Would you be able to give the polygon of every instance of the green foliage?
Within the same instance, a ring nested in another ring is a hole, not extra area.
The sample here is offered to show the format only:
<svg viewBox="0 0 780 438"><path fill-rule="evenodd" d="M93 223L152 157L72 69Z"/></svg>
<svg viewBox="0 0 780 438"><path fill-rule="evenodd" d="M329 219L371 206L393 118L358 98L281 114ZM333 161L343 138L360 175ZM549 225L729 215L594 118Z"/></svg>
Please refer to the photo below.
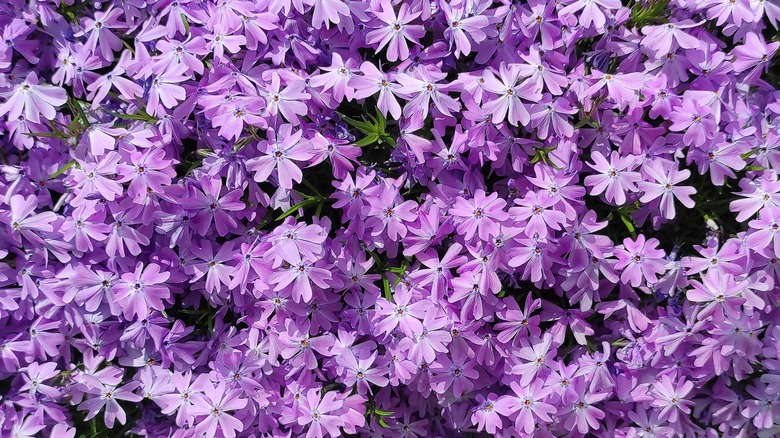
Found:
<svg viewBox="0 0 780 438"><path fill-rule="evenodd" d="M363 121L356 120L340 113L337 113L346 123L363 133L366 136L355 143L356 146L363 147L375 144L380 144L386 143L393 147L397 146L393 135L387 133L387 120L377 108L376 113L376 117L370 114L363 115Z"/></svg>
<svg viewBox="0 0 780 438"><path fill-rule="evenodd" d="M633 6L627 27L631 28L636 27L640 28L647 25L657 25L668 21L668 16L669 10L667 6L671 0L649 0L645 2L639 1Z"/></svg>

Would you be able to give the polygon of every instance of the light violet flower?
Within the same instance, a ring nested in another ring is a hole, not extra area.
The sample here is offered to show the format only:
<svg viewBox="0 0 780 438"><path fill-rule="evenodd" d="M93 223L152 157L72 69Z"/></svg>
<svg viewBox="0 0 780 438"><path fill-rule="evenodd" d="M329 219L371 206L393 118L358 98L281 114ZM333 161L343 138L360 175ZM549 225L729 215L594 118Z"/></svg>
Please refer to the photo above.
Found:
<svg viewBox="0 0 780 438"><path fill-rule="evenodd" d="M10 119L16 119L23 115L25 119L38 124L41 116L50 121L56 117L56 108L66 103L68 99L65 90L59 87L41 84L35 72L30 72L24 80L13 88L13 90L0 94L7 99L0 107L0 116L5 115Z"/></svg>
<svg viewBox="0 0 780 438"><path fill-rule="evenodd" d="M410 24L421 15L421 11L413 12L409 4L402 3L397 16L393 8L393 3L386 1L381 1L378 10L373 11L374 15L383 23L366 35L366 43L371 44L377 44L377 52L387 47L387 61L405 61L410 55L407 40L419 45L419 39L425 35L425 28L420 25Z"/></svg>
<svg viewBox="0 0 780 438"><path fill-rule="evenodd" d="M695 204L691 196L696 193L695 187L687 186L683 186L677 185L690 177L690 171L686 169L678 170L676 163L657 161L643 165L642 170L656 181L650 182L645 181L639 182L639 189L644 192L640 200L642 202L650 202L660 198L660 208L664 218L669 219L673 219L676 214L674 203L675 198L688 208L693 208Z"/></svg>

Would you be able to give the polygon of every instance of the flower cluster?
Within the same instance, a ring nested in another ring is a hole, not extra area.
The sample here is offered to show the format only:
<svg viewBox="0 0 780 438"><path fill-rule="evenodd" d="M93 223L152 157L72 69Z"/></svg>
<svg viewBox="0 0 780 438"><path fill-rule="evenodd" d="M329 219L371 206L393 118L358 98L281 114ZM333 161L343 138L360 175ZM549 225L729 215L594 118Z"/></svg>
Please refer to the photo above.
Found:
<svg viewBox="0 0 780 438"><path fill-rule="evenodd" d="M480 433L498 436L767 437L780 435L780 116L780 81L773 67L780 10L778 0L533 0L522 2L479 0L107 0L6 0L0 11L0 436L30 436L266 437L362 435L410 438Z"/></svg>

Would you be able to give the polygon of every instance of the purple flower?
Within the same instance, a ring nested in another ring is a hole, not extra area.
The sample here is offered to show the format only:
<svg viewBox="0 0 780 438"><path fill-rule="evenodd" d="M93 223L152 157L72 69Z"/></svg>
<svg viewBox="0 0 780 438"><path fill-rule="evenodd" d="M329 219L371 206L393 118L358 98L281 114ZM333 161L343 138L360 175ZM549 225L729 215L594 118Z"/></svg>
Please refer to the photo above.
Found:
<svg viewBox="0 0 780 438"><path fill-rule="evenodd" d="M741 282L737 282L731 274L714 271L710 271L705 275L703 275L701 282L694 280L690 281L693 288L688 290L686 297L691 301L695 303L704 303L705 307L698 314L698 319L703 320L713 315L718 321L723 319L725 314L731 317L739 317L741 305L747 300L741 297L742 288L740 286Z"/></svg>
<svg viewBox="0 0 780 438"><path fill-rule="evenodd" d="M48 120L54 119L56 115L55 108L67 103L67 95L64 89L48 85L41 85L35 72L30 72L24 81L15 86L13 91L1 93L7 99L0 107L0 115L7 115L8 119L16 119L23 115L25 119L36 123L40 122L41 115Z"/></svg>
<svg viewBox="0 0 780 438"><path fill-rule="evenodd" d="M687 179L690 175L690 171L686 169L681 170L677 170L676 164L654 161L643 166L643 171L656 181L654 182L639 181L639 187L644 193L640 200L642 202L650 202L659 198L661 212L666 219L674 219L676 213L674 205L674 197L678 200L685 206L692 209L696 203L690 197L697 192L693 187L687 186L679 186L678 184Z"/></svg>
<svg viewBox="0 0 780 438"><path fill-rule="evenodd" d="M255 182L265 182L275 169L281 188L291 189L294 182L300 183L303 177L301 170L295 162L304 162L313 158L310 143L302 139L303 132L299 130L294 132L291 124L285 124L280 127L278 132L269 131L269 138L274 138L273 142L264 142L261 149L264 154L247 162L247 170L254 173Z"/></svg>
<svg viewBox="0 0 780 438"><path fill-rule="evenodd" d="M595 164L587 164L600 174L596 175L590 175L586 177L584 181L586 186L592 186L590 195L597 195L604 193L606 199L619 205L625 204L626 200L626 192L636 192L639 190L636 184L643 180L640 173L633 171L637 163L633 156L621 157L618 152L612 151L608 162L605 156L597 151L590 156Z"/></svg>
<svg viewBox="0 0 780 438"><path fill-rule="evenodd" d="M654 399L651 406L662 408L658 416L659 421L663 421L667 420L673 423L677 421L679 413L688 414L691 412L692 401L685 399L694 387L693 383L682 379L678 380L675 384L669 376L662 376L660 382L653 383L653 391Z"/></svg>
<svg viewBox="0 0 780 438"><path fill-rule="evenodd" d="M543 386L542 380L535 380L532 384L521 387L517 382L511 382L510 386L515 395L503 395L495 404L495 408L498 413L511 418L515 416L515 428L519 431L529 434L533 433L536 423L540 421L548 422L552 421L551 414L555 414L556 410L554 406L544 401L551 392L551 388Z"/></svg>
<svg viewBox="0 0 780 438"><path fill-rule="evenodd" d="M104 417L104 422L107 427L112 428L116 419L121 424L125 424L127 420L126 413L118 401L119 400L134 402L140 402L142 397L132 392L137 385L133 384L123 386L101 383L98 386L90 387L87 392L91 396L78 405L78 409L87 411L85 419L88 420L96 416L101 410L105 408Z"/></svg>
<svg viewBox="0 0 780 438"><path fill-rule="evenodd" d="M419 45L419 39L425 35L424 26L409 24L420 16L421 11L413 12L408 4L402 4L398 13L394 12L392 3L382 1L373 13L380 21L382 25L378 25L366 35L366 43L371 44L377 44L377 53L387 46L387 60L392 62L397 60L404 61L410 56L407 40Z"/></svg>
<svg viewBox="0 0 780 438"><path fill-rule="evenodd" d="M247 400L240 397L241 391L237 389L228 389L223 382L219 382L215 388L210 382L202 382L203 396L197 398L192 407L192 414L204 417L193 429L198 433L213 437L219 429L225 437L232 438L236 436L236 432L244 431L242 422L228 412L244 408L247 404Z"/></svg>
<svg viewBox="0 0 780 438"><path fill-rule="evenodd" d="M384 73L373 64L369 62L365 62L359 67L363 76L352 75L349 81L349 86L354 88L354 98L359 99L363 99L374 94L379 93L377 106L384 116L389 114L396 120L401 119L401 107L396 97L396 93L400 87L397 83L392 82L388 74Z"/></svg>
<svg viewBox="0 0 780 438"><path fill-rule="evenodd" d="M527 86L517 86L521 79L521 67L517 64L506 65L502 63L499 70L500 79L496 78L493 74L486 70L484 86L485 90L496 95L496 98L483 104L484 111L491 114L491 122L500 123L506 119L511 124L515 126L521 125L525 126L529 124L531 119L527 106L522 102L521 98L532 101L538 100L538 96Z"/></svg>
<svg viewBox="0 0 780 438"><path fill-rule="evenodd" d="M475 191L473 198L467 199L460 197L456 198L455 202L449 210L449 214L455 217L458 232L463 234L468 241L477 234L480 239L488 239L492 236L497 236L499 231L498 223L505 221L509 218L509 214L503 210L506 205L506 201L499 198L497 192L487 196L482 189Z"/></svg>
<svg viewBox="0 0 780 438"><path fill-rule="evenodd" d="M171 274L161 271L161 267L153 263L146 265L140 262L135 265L135 271L126 273L121 276L122 281L114 288L116 298L123 307L122 311L125 317L129 319L134 315L140 319L146 318L152 310L164 310L163 301L170 297L170 291L164 284Z"/></svg>
<svg viewBox="0 0 780 438"><path fill-rule="evenodd" d="M190 224L201 236L205 236L213 222L220 237L227 234L229 229L234 229L237 225L235 220L228 212L241 210L246 206L241 200L244 191L236 189L223 194L223 183L221 178L213 178L203 177L198 180L200 190L191 185L186 197L182 199L181 205L191 213Z"/></svg>
<svg viewBox="0 0 780 438"><path fill-rule="evenodd" d="M686 145L700 147L715 135L717 124L711 114L712 112L710 108L693 99L683 99L679 107L674 108L670 116L672 123L669 129L673 131L684 131L683 140Z"/></svg>
<svg viewBox="0 0 780 438"><path fill-rule="evenodd" d="M307 438L319 437L324 436L324 432L328 433L332 436L340 436L339 429L345 424L343 419L338 415L332 414L341 408L343 402L336 399L336 392L328 392L321 396L319 390L312 388L307 391L300 406L300 414L297 419L298 425L309 425Z"/></svg>
<svg viewBox="0 0 780 438"><path fill-rule="evenodd" d="M665 264L663 258L665 254L663 250L657 249L660 242L654 238L646 239L643 235L639 235L634 241L628 238L624 239L622 248L616 248L615 254L619 261L615 266L616 269L621 270L620 280L624 283L629 283L635 287L639 286L643 279L650 284L656 283L658 275L666 271Z"/></svg>
<svg viewBox="0 0 780 438"><path fill-rule="evenodd" d="M453 98L446 94L447 86L437 83L444 79L445 75L420 67L406 73L400 73L395 77L400 86L397 93L410 101L403 107L403 116L408 117L418 117L423 119L427 117L431 103L443 115L448 116L453 111L460 110L460 104Z"/></svg>
<svg viewBox="0 0 780 438"><path fill-rule="evenodd" d="M127 192L128 195L136 199L140 199L146 197L149 190L155 193L164 193L164 186L169 186L176 172L172 169L173 160L166 159L165 151L158 149L150 149L143 152L134 152L130 154L129 163L117 165L117 172L123 177L117 182L130 182Z"/></svg>

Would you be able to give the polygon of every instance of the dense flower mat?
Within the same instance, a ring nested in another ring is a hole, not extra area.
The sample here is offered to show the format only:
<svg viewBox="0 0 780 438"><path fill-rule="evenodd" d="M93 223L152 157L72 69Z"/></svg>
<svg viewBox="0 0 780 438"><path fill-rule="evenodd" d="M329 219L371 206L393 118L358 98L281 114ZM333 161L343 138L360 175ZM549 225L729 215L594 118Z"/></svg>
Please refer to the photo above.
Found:
<svg viewBox="0 0 780 438"><path fill-rule="evenodd" d="M780 435L780 92L776 59L779 0L534 0L527 2L384 0L7 0L0 2L0 219L0 436L185 437L459 436L767 437Z"/></svg>

